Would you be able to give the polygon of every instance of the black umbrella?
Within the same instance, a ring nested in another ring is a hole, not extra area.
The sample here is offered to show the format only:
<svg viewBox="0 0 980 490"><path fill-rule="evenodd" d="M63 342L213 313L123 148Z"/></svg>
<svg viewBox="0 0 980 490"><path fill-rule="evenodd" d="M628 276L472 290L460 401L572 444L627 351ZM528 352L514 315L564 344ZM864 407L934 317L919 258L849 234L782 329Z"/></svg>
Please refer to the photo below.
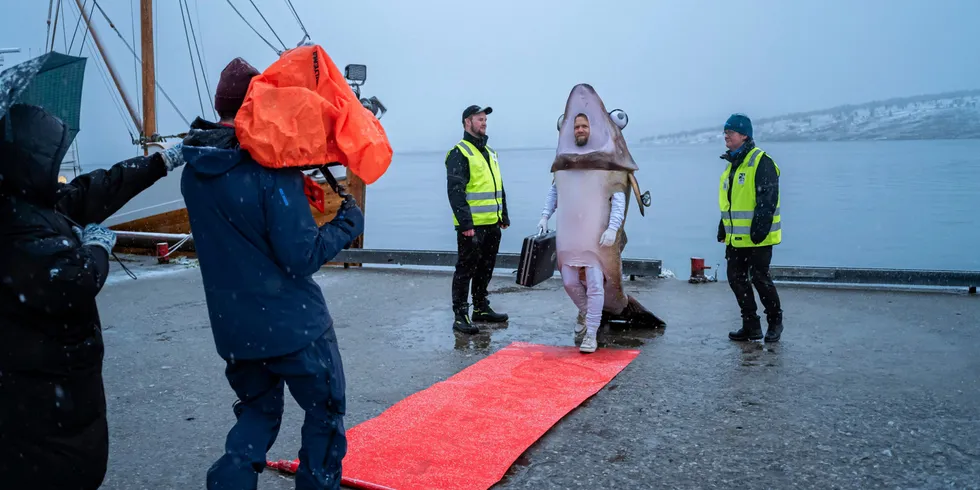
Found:
<svg viewBox="0 0 980 490"><path fill-rule="evenodd" d="M21 103L39 106L63 121L69 127L69 145L73 140L79 130L80 109L86 58L70 56L53 51L11 67L0 73L0 118L2 118L13 104Z"/></svg>

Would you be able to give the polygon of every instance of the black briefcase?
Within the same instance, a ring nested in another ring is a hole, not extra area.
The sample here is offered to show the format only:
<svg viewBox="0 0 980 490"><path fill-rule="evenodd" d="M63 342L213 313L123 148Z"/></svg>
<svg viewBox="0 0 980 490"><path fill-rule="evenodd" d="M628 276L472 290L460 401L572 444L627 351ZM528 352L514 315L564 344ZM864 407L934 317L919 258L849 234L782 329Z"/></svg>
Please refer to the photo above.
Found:
<svg viewBox="0 0 980 490"><path fill-rule="evenodd" d="M543 234L537 234L529 236L524 239L517 273L517 284L528 287L532 287L552 277L556 269L557 258L556 247L556 231L550 231Z"/></svg>

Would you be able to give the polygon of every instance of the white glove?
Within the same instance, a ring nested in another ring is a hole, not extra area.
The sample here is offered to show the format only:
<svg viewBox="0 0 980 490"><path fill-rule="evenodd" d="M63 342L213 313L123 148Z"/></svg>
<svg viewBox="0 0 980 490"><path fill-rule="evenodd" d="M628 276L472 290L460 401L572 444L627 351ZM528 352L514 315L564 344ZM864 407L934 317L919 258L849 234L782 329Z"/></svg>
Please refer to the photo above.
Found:
<svg viewBox="0 0 980 490"><path fill-rule="evenodd" d="M539 233L543 234L547 232L549 219L546 217L542 217L539 222L537 226Z"/></svg>
<svg viewBox="0 0 980 490"><path fill-rule="evenodd" d="M182 152L182 147L183 143L179 143L161 152L161 155L168 170L168 172L172 171L176 168L182 166L185 162Z"/></svg>
<svg viewBox="0 0 980 490"><path fill-rule="evenodd" d="M82 246L97 246L103 248L110 255L116 242L116 234L109 229L95 223L91 223L86 226L82 233Z"/></svg>
<svg viewBox="0 0 980 490"><path fill-rule="evenodd" d="M600 246L609 246L613 245L616 239L617 232L611 229L606 229L602 234L599 242Z"/></svg>

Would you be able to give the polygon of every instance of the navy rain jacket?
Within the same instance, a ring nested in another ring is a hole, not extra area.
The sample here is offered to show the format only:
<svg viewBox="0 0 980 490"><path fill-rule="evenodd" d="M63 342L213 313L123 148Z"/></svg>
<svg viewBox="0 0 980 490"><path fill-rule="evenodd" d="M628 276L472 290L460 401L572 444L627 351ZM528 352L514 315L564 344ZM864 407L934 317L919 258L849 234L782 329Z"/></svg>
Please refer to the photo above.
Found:
<svg viewBox="0 0 980 490"><path fill-rule="evenodd" d="M332 320L320 288L311 276L363 232L363 214L350 200L331 222L317 228L304 192L303 173L297 169L269 169L258 164L238 145L234 128L205 121L198 117L184 141L183 154L187 163L182 175L181 189L189 216L202 275L213 335L219 355L225 359L257 359L275 357L298 351L332 328Z"/></svg>

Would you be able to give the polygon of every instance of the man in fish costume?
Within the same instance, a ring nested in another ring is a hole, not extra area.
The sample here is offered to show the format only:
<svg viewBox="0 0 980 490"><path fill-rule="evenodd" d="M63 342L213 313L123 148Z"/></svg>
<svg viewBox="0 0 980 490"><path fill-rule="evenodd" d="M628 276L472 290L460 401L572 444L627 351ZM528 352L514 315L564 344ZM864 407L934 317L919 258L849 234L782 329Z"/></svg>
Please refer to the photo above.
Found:
<svg viewBox="0 0 980 490"><path fill-rule="evenodd" d="M583 353L595 352L597 345L596 335L604 314L609 318L649 327L662 327L667 324L622 290L622 252L627 242L624 228L629 188L633 189L642 216L646 204L639 194L639 187L633 174L638 168L629 151L621 131L628 121L624 111L608 112L595 90L589 84L579 84L573 88L567 100L564 114L559 120L559 138L556 156L551 169L555 178L538 227L545 230L550 216L557 210L557 260L566 292L579 309L579 319L584 318L584 325L576 324L575 339Z"/></svg>

